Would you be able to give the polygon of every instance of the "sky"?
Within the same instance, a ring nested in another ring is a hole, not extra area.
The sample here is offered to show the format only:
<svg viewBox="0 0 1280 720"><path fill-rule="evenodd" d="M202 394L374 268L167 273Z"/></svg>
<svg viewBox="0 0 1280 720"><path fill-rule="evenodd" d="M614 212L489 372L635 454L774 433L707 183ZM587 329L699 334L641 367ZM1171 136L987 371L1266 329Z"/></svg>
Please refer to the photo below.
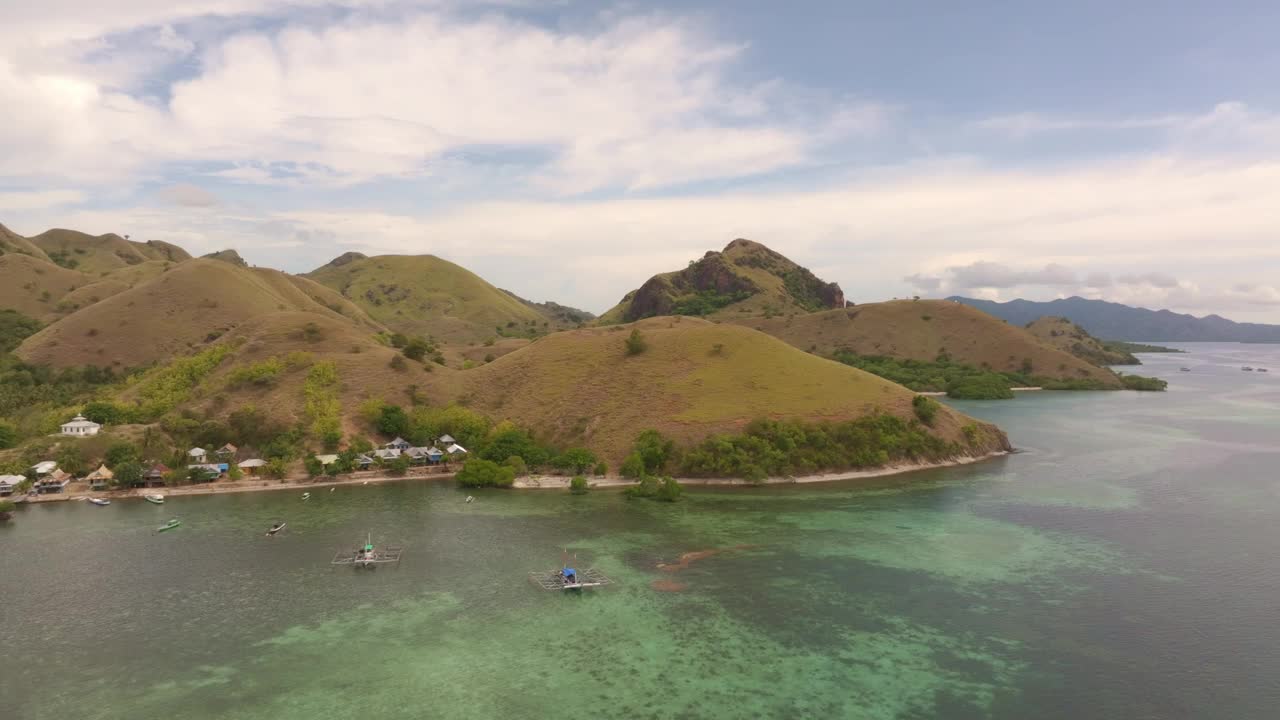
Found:
<svg viewBox="0 0 1280 720"><path fill-rule="evenodd" d="M1256 322L1280 322L1280 199L1280 2L936 2L711 0L697 3L342 0L0 0L0 223L26 236L54 227L176 242L197 255L232 246L251 263L304 273L345 252L441 255L532 301L552 300L601 313L654 273L676 269L740 236L764 243L842 286L849 301L962 294L1000 300L1081 296Z"/></svg>

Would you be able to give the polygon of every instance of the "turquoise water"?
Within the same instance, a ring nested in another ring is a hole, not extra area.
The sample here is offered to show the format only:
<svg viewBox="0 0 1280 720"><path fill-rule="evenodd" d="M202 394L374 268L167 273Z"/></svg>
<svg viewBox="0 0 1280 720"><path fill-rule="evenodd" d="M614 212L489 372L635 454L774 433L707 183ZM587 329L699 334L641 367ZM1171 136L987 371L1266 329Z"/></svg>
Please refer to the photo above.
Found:
<svg viewBox="0 0 1280 720"><path fill-rule="evenodd" d="M447 485L413 483L320 490L305 504L295 492L175 498L162 507L122 500L104 509L76 502L24 509L0 533L1 716L8 718L542 718L564 713L593 718L1271 718L1280 698L1280 347L1189 345L1191 355L1146 356L1144 372L1171 380L1169 393L1032 393L1013 401L956 403L966 411L1002 425L1023 453L983 464L867 482L789 487L693 490L676 506L628 500L611 491L576 497L552 491L478 493L476 503ZM614 578L616 585L577 596L541 591L527 581L528 571L556 568L565 549ZM367 573L328 565L335 552L353 547L366 535L407 548L402 564ZM289 522L281 536L266 539L261 532L278 518ZM160 535L153 531L173 515L183 527ZM1268 375L1240 372L1243 364L1273 367Z"/></svg>

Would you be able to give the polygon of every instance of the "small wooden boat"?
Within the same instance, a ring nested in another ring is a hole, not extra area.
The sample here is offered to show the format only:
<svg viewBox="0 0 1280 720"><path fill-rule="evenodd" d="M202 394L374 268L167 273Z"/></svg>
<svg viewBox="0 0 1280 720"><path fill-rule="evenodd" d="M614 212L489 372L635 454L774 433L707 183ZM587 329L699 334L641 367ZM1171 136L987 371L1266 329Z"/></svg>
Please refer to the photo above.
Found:
<svg viewBox="0 0 1280 720"><path fill-rule="evenodd" d="M1246 372L1250 372L1254 371L1254 368L1249 366L1245 366L1241 368L1241 370Z"/></svg>
<svg viewBox="0 0 1280 720"><path fill-rule="evenodd" d="M310 499L311 495L309 492L304 492L303 496L302 494L302 499L305 501Z"/></svg>
<svg viewBox="0 0 1280 720"><path fill-rule="evenodd" d="M175 528L181 525L181 521L175 518L169 521L164 525L158 528L156 532L164 532Z"/></svg>
<svg viewBox="0 0 1280 720"><path fill-rule="evenodd" d="M1182 372L1191 372L1191 369L1188 367L1181 367L1180 370Z"/></svg>
<svg viewBox="0 0 1280 720"><path fill-rule="evenodd" d="M398 546L385 546L379 549L373 544L370 534L365 544L351 551L337 553L330 564L337 565L351 565L357 568L374 569L380 564L398 563L403 552L403 548Z"/></svg>
<svg viewBox="0 0 1280 720"><path fill-rule="evenodd" d="M163 495L155 494L148 494L143 496L146 501L155 504L164 504L165 499Z"/></svg>
<svg viewBox="0 0 1280 720"><path fill-rule="evenodd" d="M283 522L280 522L275 524L265 532L267 536L273 536L286 527L287 523Z"/></svg>
<svg viewBox="0 0 1280 720"><path fill-rule="evenodd" d="M110 500L103 498L88 498L88 501L93 504L99 506L105 506L110 505Z"/></svg>

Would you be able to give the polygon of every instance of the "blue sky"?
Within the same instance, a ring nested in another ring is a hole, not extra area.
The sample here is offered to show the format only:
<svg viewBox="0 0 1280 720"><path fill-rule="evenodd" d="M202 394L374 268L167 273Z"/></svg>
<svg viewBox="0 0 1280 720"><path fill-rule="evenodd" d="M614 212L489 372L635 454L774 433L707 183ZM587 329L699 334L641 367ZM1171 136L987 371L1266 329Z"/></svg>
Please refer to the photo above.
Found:
<svg viewBox="0 0 1280 720"><path fill-rule="evenodd" d="M117 0L106 7L84 0L0 1L0 104L22 110L0 126L0 222L26 235L54 226L177 242L198 253L234 246L251 262L302 273L343 252L438 253L523 296L602 311L643 280L742 236L766 243L841 284L854 302L917 294L1043 299L1074 294L1245 320L1280 322L1280 212L1280 48L1273 39L1280 15L1276 3L983 3L861 2L561 3L370 0Z"/></svg>

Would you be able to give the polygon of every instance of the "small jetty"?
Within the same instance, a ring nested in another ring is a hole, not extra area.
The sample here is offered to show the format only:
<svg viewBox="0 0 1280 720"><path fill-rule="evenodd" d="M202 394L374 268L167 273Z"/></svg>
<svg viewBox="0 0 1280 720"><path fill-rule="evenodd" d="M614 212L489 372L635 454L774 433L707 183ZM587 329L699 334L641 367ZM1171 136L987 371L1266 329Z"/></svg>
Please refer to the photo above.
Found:
<svg viewBox="0 0 1280 720"><path fill-rule="evenodd" d="M330 564L335 565L349 565L358 568L365 568L372 569L381 564L399 563L403 552L403 547L395 546L386 546L379 548L373 544L370 535L365 544L352 551L341 551L335 555Z"/></svg>

